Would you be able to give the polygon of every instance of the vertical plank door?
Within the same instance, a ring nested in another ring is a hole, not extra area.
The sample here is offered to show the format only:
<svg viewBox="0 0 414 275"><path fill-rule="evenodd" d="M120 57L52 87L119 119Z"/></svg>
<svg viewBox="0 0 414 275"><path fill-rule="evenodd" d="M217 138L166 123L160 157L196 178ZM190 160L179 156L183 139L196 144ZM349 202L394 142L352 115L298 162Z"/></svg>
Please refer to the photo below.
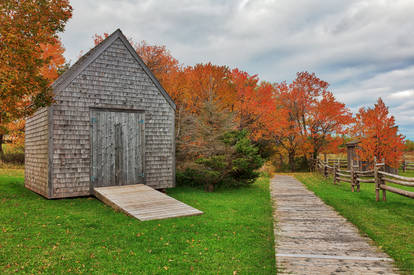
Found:
<svg viewBox="0 0 414 275"><path fill-rule="evenodd" d="M144 183L144 129L144 113L131 111L132 112L92 109L90 113L91 117L91 188L95 187L125 185L138 184Z"/></svg>

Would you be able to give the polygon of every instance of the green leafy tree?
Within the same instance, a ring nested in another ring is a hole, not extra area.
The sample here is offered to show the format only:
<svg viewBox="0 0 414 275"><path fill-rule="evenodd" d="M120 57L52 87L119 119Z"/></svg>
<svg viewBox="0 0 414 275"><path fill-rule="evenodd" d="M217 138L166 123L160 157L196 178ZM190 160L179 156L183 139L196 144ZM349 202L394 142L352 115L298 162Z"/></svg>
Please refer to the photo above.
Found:
<svg viewBox="0 0 414 275"><path fill-rule="evenodd" d="M177 173L178 182L194 185L203 185L207 191L213 191L218 186L224 184L234 186L252 183L258 175L255 171L262 166L264 160L260 157L259 150L250 140L247 130L236 130L233 114L221 108L220 103L211 96L202 106L197 114L187 114L182 121L182 130L180 135L177 140L177 158L178 162Z"/></svg>
<svg viewBox="0 0 414 275"><path fill-rule="evenodd" d="M196 163L200 165L199 173L202 175L203 181L205 186L208 191L214 191L215 187L219 185L236 186L247 185L253 183L255 179L259 176L257 169L263 165L264 161L259 154L259 149L249 140L247 130L243 130L239 131L236 130L227 132L222 136L220 140L226 148L225 153L197 159Z"/></svg>

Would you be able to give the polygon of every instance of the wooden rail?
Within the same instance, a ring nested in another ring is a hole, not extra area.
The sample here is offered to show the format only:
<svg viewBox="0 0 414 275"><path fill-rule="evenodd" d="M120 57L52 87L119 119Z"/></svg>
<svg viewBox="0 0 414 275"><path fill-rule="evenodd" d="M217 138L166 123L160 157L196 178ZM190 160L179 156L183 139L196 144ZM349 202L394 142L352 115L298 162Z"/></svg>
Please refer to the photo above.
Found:
<svg viewBox="0 0 414 275"><path fill-rule="evenodd" d="M414 198L414 192L387 185L387 182L397 185L400 185L410 187L414 187L414 177L406 177L393 174L384 171L385 165L384 160L381 164L374 161L374 170L358 171L358 166L351 165L351 170L342 169L338 162L333 164L332 166L327 162L322 161L318 159L315 163L315 171L322 173L326 178L331 174L333 178L333 183L336 184L340 181L350 183L351 191L354 192L360 192L360 183L375 183L376 202L380 200L380 193L382 190L382 200L386 202L386 191L401 195L410 198Z"/></svg>
<svg viewBox="0 0 414 275"><path fill-rule="evenodd" d="M347 159L328 159L327 162L328 165L333 166L335 165L340 168L346 168L348 167L348 163Z"/></svg>
<svg viewBox="0 0 414 275"><path fill-rule="evenodd" d="M414 162L409 161L405 160L404 160L402 164L402 168L403 172L406 172L408 170L414 170Z"/></svg>
<svg viewBox="0 0 414 275"><path fill-rule="evenodd" d="M387 182L393 183L393 184L411 187L414 187L414 178L410 177L407 177L396 175L379 170L376 173L376 181L377 189L376 187L377 192L376 197L377 195L377 202L379 199L379 190L382 190L382 200L386 202L386 191L388 191L394 193L411 198L414 198L414 192L409 191L386 185Z"/></svg>

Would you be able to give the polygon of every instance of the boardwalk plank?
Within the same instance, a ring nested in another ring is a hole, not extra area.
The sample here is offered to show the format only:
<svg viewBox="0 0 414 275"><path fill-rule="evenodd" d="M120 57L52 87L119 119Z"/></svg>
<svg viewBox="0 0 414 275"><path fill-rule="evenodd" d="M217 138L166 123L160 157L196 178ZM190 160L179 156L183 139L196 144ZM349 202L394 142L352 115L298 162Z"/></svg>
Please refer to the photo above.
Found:
<svg viewBox="0 0 414 275"><path fill-rule="evenodd" d="M271 193L275 209L275 226L276 258L279 274L334 274L338 273L345 274L399 274L392 264L393 260L387 255L372 245L372 241L366 237L362 237L354 226L330 207L325 204L301 183L291 176L276 175L271 181Z"/></svg>

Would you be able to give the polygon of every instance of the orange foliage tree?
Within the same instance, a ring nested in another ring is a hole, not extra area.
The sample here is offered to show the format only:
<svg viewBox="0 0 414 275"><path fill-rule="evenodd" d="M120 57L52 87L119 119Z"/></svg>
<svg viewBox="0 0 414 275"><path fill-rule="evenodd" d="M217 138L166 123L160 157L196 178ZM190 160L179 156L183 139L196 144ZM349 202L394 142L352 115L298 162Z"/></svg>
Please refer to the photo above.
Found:
<svg viewBox="0 0 414 275"><path fill-rule="evenodd" d="M272 135L276 145L281 148L279 150L282 155L287 155L289 168L291 171L295 171L295 158L299 150L304 147L304 140L299 134L296 124L293 119L291 114L288 109L282 107L279 111L278 116L282 122L277 125L272 133Z"/></svg>
<svg viewBox="0 0 414 275"><path fill-rule="evenodd" d="M58 71L63 67L65 63L65 59L63 55L65 50L62 45L61 41L57 38L54 38L54 42L49 44L40 44L41 50L41 57L44 61L43 65L40 69L40 74L45 78L52 82L57 79L59 75Z"/></svg>
<svg viewBox="0 0 414 275"><path fill-rule="evenodd" d="M179 102L183 101L183 107L189 112L197 114L204 103L214 98L217 101L221 103L222 107L232 101L228 96L230 91L229 84L230 70L225 66L219 66L209 63L205 64L197 64L194 66L188 66L183 69L183 77L185 78L185 82L183 88L180 93L172 92ZM170 90L168 86L166 90Z"/></svg>
<svg viewBox="0 0 414 275"><path fill-rule="evenodd" d="M0 154L4 135L7 131L6 124L30 114L40 107L50 103L51 99L49 87L50 80L41 74L41 70L47 61L42 56L42 45L54 45L56 41L56 33L63 31L65 24L72 14L72 9L67 0L42 0L36 1L4 0L0 3L0 81L0 89Z"/></svg>
<svg viewBox="0 0 414 275"><path fill-rule="evenodd" d="M40 69L40 75L47 79L51 83L56 80L59 75L59 70L63 67L65 63L65 59L63 55L64 49L59 39L55 37L55 44L39 44L42 50L41 57L45 62ZM5 127L7 130L7 139L13 146L22 147L24 143L25 131L25 118L19 118L21 119L14 120L5 125Z"/></svg>
<svg viewBox="0 0 414 275"><path fill-rule="evenodd" d="M306 159L309 152L312 158L316 158L322 150L331 146L331 142L337 142L335 136L340 135L345 133L347 126L352 120L352 115L349 110L344 104L337 101L331 92L327 91L329 84L318 78L314 73L300 72L292 83L288 85L284 82L276 85L276 94L280 107L278 115L284 117L278 129L274 132L274 136L278 145L282 146L288 154L289 166L292 171L295 168L294 161L296 155L301 151Z"/></svg>
<svg viewBox="0 0 414 275"><path fill-rule="evenodd" d="M24 119L20 119L15 121L11 122L6 125L8 133L7 132L8 140L12 146L22 148L24 144L24 140L25 134L24 136L25 125L25 121Z"/></svg>
<svg viewBox="0 0 414 275"><path fill-rule="evenodd" d="M235 114L239 129L248 129L253 139L257 139L269 136L269 132L276 123L277 117L275 114L276 110L276 103L274 95L274 87L269 83L264 82L259 84L259 80L257 75L250 76L248 73L241 71L237 69L233 69L231 73L231 79L230 81L233 91L230 98L229 95L231 109Z"/></svg>
<svg viewBox="0 0 414 275"><path fill-rule="evenodd" d="M309 125L308 140L312 149L312 158L316 159L323 148L332 148L332 151L337 151L338 144L342 142L341 135L347 133L348 127L353 120L351 111L342 103L337 101L332 93L328 91L323 91L320 99L316 100L310 109L308 119L309 117Z"/></svg>
<svg viewBox="0 0 414 275"><path fill-rule="evenodd" d="M307 141L308 134L309 114L310 110L317 100L322 91L327 91L328 83L317 78L315 74L311 74L307 72L300 72L292 83L288 84L284 82L276 85L276 92L279 100L280 108L284 110L285 122L275 133L276 143L284 148L288 155L289 168L294 171L295 167L295 157L300 150L305 156L310 150Z"/></svg>
<svg viewBox="0 0 414 275"><path fill-rule="evenodd" d="M139 43L132 43L136 51L160 82L161 84L165 84L170 75L175 72L179 69L179 64L178 60L173 57L170 52L164 45L160 46L147 44L144 40Z"/></svg>
<svg viewBox="0 0 414 275"><path fill-rule="evenodd" d="M342 154L346 152L346 147L345 145L347 141L344 135L340 136L338 135L334 136L331 135L327 136L327 144L321 148L321 149L320 153L333 154Z"/></svg>
<svg viewBox="0 0 414 275"><path fill-rule="evenodd" d="M384 103L380 97L373 108L361 108L356 116L356 122L353 130L356 136L359 138L360 142L357 152L361 160L372 163L375 156L380 161L385 160L385 164L391 167L397 168L403 152L405 144L404 140L404 136L398 133L398 128L395 124L395 118L389 114L388 108Z"/></svg>

